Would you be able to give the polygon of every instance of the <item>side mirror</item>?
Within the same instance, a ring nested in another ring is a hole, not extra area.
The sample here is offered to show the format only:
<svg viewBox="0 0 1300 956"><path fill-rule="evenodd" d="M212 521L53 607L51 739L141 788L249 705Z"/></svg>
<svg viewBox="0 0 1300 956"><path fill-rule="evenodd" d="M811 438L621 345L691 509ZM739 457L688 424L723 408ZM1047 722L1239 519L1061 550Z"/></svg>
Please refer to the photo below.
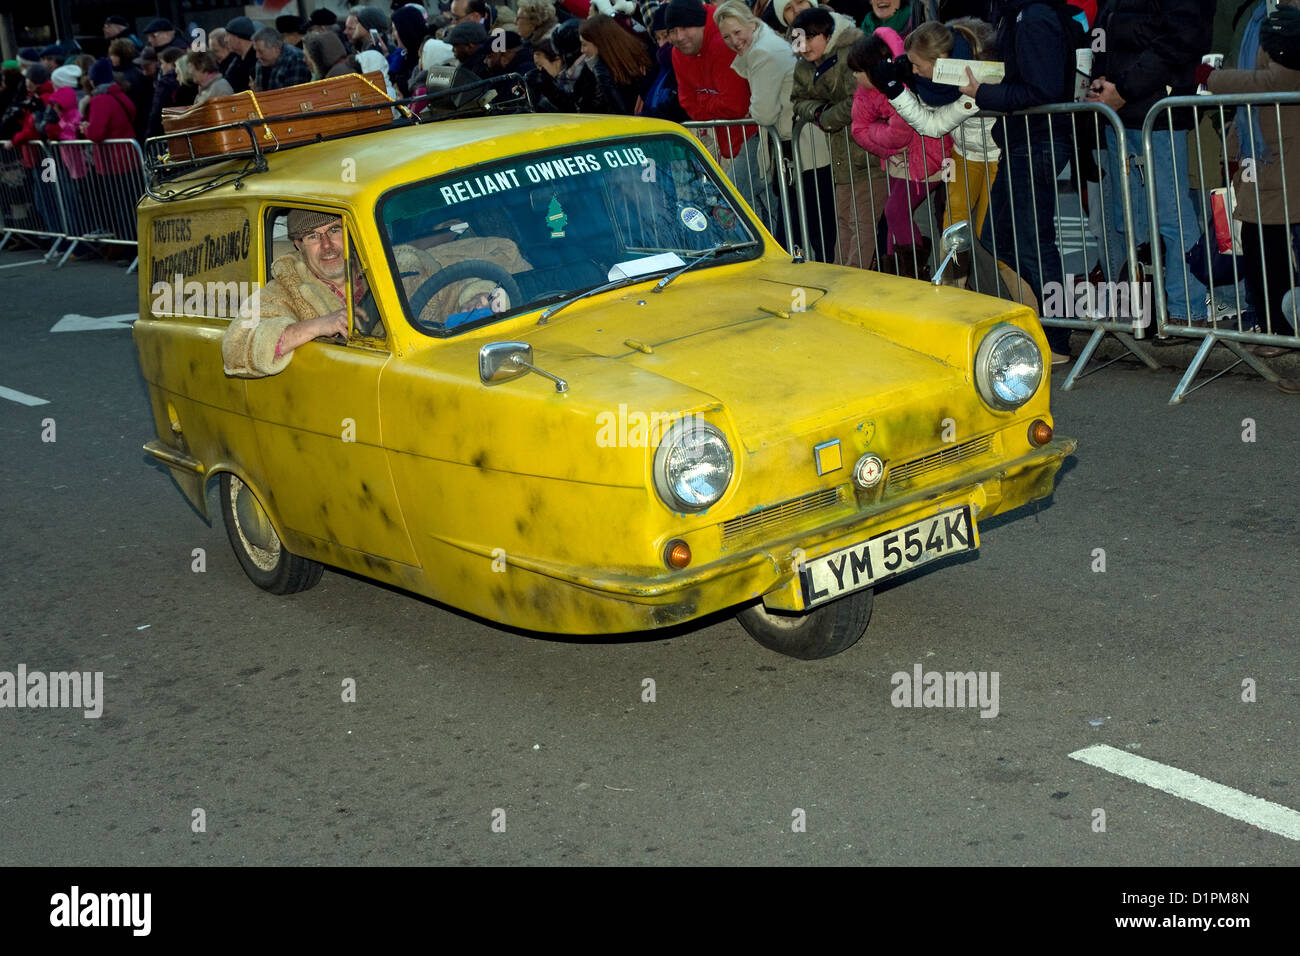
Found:
<svg viewBox="0 0 1300 956"><path fill-rule="evenodd" d="M934 274L932 280L933 285L937 286L941 284L944 271L959 253L967 251L971 248L971 232L969 220L964 220L951 225L942 232L940 249L945 255Z"/></svg>
<svg viewBox="0 0 1300 956"><path fill-rule="evenodd" d="M482 346L479 353L479 372L482 383L486 385L493 385L512 380L532 371L555 382L556 391L560 393L568 392L568 382L538 368L532 364L533 352L531 344L520 342L494 342Z"/></svg>

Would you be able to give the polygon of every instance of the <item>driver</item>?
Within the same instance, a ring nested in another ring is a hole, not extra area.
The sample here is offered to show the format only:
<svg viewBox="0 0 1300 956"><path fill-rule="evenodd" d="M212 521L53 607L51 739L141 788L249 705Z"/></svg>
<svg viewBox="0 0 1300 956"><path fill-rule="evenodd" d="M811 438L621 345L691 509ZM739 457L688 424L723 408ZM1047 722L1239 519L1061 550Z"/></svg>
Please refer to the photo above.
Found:
<svg viewBox="0 0 1300 956"><path fill-rule="evenodd" d="M340 215L295 208L287 216L287 232L297 251L276 258L271 267L272 280L259 290L257 318L232 320L222 340L223 364L227 375L252 378L275 374L286 368L296 347L321 336L348 336L345 292L348 268L343 256L344 228ZM355 327L362 334L380 336L384 334L361 269L353 256L353 311Z"/></svg>

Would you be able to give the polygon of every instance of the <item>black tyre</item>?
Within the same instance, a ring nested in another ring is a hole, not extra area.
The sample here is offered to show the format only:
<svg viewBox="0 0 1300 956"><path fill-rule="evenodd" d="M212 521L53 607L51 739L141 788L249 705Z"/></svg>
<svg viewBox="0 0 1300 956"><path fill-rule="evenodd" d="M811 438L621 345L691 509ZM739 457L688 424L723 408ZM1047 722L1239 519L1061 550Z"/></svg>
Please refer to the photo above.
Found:
<svg viewBox="0 0 1300 956"><path fill-rule="evenodd" d="M219 479L219 496L226 530L237 559L250 580L262 589L275 594L289 594L310 589L320 581L324 568L320 563L292 554L285 549L260 503L248 487L239 478L223 472Z"/></svg>
<svg viewBox="0 0 1300 956"><path fill-rule="evenodd" d="M860 639L869 624L873 605L873 591L869 589L854 593L806 613L785 613L769 610L760 602L741 610L736 617L741 626L761 645L782 654L804 660L813 660L829 657L848 649Z"/></svg>

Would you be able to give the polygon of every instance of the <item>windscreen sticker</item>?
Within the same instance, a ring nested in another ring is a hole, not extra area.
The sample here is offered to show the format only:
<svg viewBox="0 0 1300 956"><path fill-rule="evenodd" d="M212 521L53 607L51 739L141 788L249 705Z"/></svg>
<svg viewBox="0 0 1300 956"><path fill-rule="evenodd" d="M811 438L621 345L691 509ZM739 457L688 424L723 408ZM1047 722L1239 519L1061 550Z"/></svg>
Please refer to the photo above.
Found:
<svg viewBox="0 0 1300 956"><path fill-rule="evenodd" d="M701 232L708 228L708 219L703 212L692 206L687 206L682 208L680 215L681 220L686 227L692 231Z"/></svg>
<svg viewBox="0 0 1300 956"><path fill-rule="evenodd" d="M480 198L489 195L572 177L614 169L644 167L652 164L642 148L636 147L622 147L604 150L598 155L592 152L545 160L508 168L488 174L467 177L461 180L441 185L439 189L443 201L448 205Z"/></svg>
<svg viewBox="0 0 1300 956"><path fill-rule="evenodd" d="M734 211L723 205L718 205L712 211L712 216L714 220L723 230L730 231L735 227L737 221Z"/></svg>

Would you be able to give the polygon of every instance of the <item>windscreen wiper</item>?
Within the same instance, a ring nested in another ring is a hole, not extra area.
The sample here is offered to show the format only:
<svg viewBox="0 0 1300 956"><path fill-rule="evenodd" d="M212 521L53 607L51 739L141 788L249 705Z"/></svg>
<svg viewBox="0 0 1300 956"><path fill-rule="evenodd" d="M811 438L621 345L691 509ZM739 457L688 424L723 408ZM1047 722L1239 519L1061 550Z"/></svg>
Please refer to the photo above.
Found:
<svg viewBox="0 0 1300 956"><path fill-rule="evenodd" d="M551 316L570 305L589 297L627 285L647 280L658 272L665 271L661 269L648 273L622 277L585 291L563 301L543 311L538 320L538 324L545 324Z"/></svg>
<svg viewBox="0 0 1300 956"><path fill-rule="evenodd" d="M657 293L662 292L665 287L679 276L702 262L712 258L720 253L752 247L759 244L757 240L750 240L745 242L721 243L699 253L697 257L663 278L656 284L652 292Z"/></svg>

